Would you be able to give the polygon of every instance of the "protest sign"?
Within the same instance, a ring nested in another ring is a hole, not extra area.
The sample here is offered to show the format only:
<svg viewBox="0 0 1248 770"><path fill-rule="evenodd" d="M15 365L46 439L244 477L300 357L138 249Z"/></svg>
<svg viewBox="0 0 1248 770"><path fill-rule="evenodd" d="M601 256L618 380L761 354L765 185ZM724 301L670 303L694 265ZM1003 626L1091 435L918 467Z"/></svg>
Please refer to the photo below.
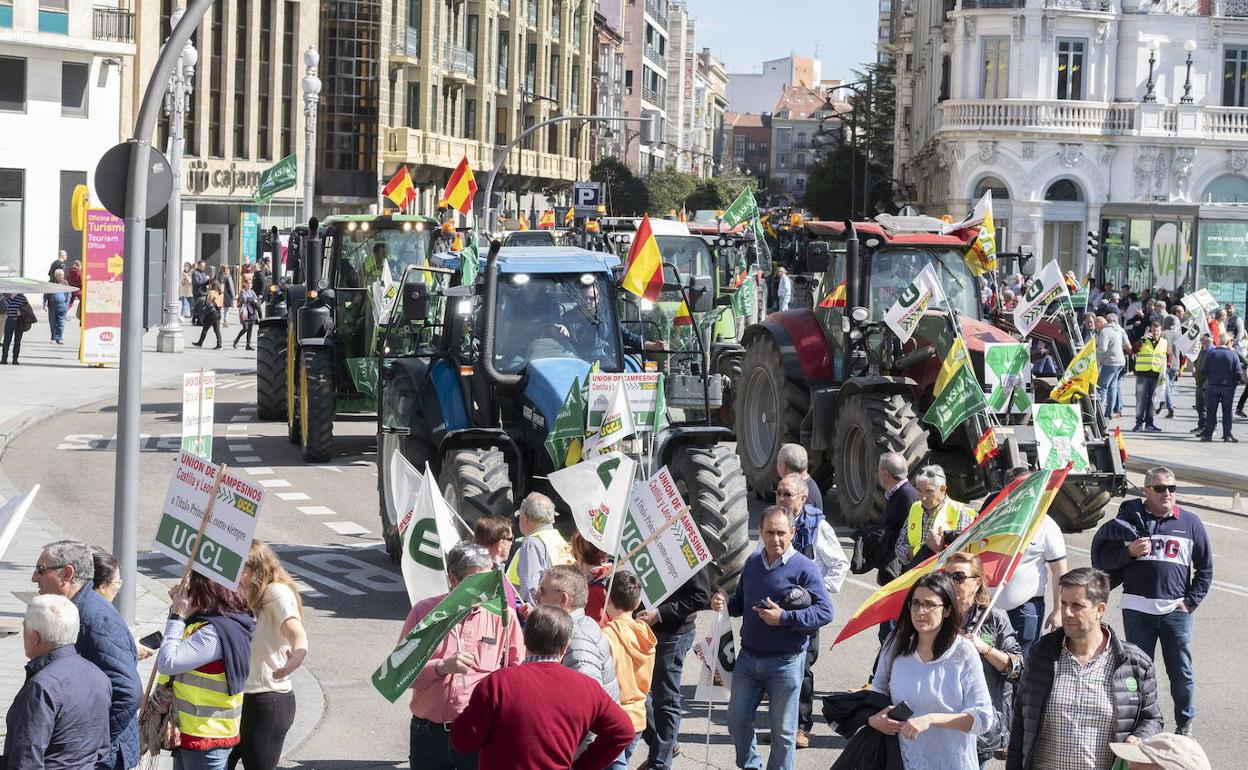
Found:
<svg viewBox="0 0 1248 770"><path fill-rule="evenodd" d="M631 409L634 426L639 433L649 431L655 423L655 412L658 407L660 391L660 373L605 373L591 373L587 397L589 434L596 431L602 420L603 413L611 406L617 388L622 382Z"/></svg>
<svg viewBox="0 0 1248 770"><path fill-rule="evenodd" d="M595 430L591 430L584 443L584 457L607 454L615 450L618 443L638 432L624 382L620 381L616 385L615 391L609 406L602 414L601 419Z"/></svg>
<svg viewBox="0 0 1248 770"><path fill-rule="evenodd" d="M1031 382L1031 366L1027 346L1020 343L986 343L984 347L984 366L986 390L990 408L996 413L1029 413L1032 402L1029 390Z"/></svg>
<svg viewBox="0 0 1248 770"><path fill-rule="evenodd" d="M410 509L400 521L402 548L400 565L411 603L448 591L449 586L445 570L445 553L461 541L455 522L455 515L441 493L437 480L426 463L418 491Z"/></svg>
<svg viewBox="0 0 1248 770"><path fill-rule="evenodd" d="M185 372L183 379L182 430L181 448L206 459L212 459L212 450L215 392L215 371Z"/></svg>
<svg viewBox="0 0 1248 770"><path fill-rule="evenodd" d="M1072 472L1078 473L1088 471L1090 467L1079 406L1072 404L1046 403L1033 406L1033 417L1040 468L1047 470L1057 470L1063 468L1069 463L1073 463Z"/></svg>
<svg viewBox="0 0 1248 770"><path fill-rule="evenodd" d="M693 652L703 665L695 694L695 700L712 701L727 701L730 693L733 669L736 657L735 646L731 621L726 609L719 612L714 623L707 632L696 641L693 647Z"/></svg>
<svg viewBox="0 0 1248 770"><path fill-rule="evenodd" d="M620 551L626 555L638 550L622 565L634 573L642 583L642 599L646 607L653 608L678 589L693 575L712 560L698 527L679 492L669 471L665 466L644 483L634 488L624 526Z"/></svg>
<svg viewBox="0 0 1248 770"><path fill-rule="evenodd" d="M1026 337L1040 323L1049 307L1053 302L1063 299L1069 299L1069 292L1064 275L1056 260L1047 264L1028 286L1014 308L1015 325L1020 335Z"/></svg>
<svg viewBox="0 0 1248 770"><path fill-rule="evenodd" d="M588 459L575 465L551 473L548 477L551 485L570 509L578 531L587 541L605 553L614 556L619 555L620 537L637 466L635 461L619 453Z"/></svg>
<svg viewBox="0 0 1248 770"><path fill-rule="evenodd" d="M244 561L252 541L265 494L263 489L229 472L223 473L218 487L215 482L220 468L210 462L183 450L172 475L153 542L153 549L182 564L187 562L195 546L196 536L206 511L210 516L193 567L195 571L233 590L237 589ZM215 503L210 497L215 486L216 490Z"/></svg>

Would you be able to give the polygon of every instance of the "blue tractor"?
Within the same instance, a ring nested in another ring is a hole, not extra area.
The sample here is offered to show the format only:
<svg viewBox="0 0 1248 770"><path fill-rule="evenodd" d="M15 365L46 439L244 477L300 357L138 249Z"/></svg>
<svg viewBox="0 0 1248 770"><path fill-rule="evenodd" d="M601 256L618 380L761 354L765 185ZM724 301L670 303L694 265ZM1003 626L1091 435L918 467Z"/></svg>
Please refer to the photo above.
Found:
<svg viewBox="0 0 1248 770"><path fill-rule="evenodd" d="M432 269L409 268L379 347L378 472L380 512L388 552L397 561L401 549L397 523L403 514L390 498L390 457L398 451L421 472L427 463L448 500L470 526L484 513L511 518L523 496L535 490L554 495L545 477L556 468L544 444L574 380L585 383L592 370L614 373L642 370L642 358L626 348L626 341L639 342L640 334L625 330L617 315L616 255L568 247L502 247L496 242L479 262L480 273L471 284L462 284L459 257L435 258ZM734 584L748 551L748 520L745 483L736 454L722 442L732 442L732 432L719 426L678 424L661 429L653 439L648 474L667 464L701 527L714 558L714 574L722 584Z"/></svg>

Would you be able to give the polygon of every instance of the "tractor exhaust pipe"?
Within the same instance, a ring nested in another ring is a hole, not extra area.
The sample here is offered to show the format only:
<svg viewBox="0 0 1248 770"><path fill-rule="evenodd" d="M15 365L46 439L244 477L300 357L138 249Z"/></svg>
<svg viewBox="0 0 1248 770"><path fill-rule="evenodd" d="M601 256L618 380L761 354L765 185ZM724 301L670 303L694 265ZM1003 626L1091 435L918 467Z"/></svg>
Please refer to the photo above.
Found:
<svg viewBox="0 0 1248 770"><path fill-rule="evenodd" d="M495 240L490 243L485 271L485 299L482 353L482 366L487 378L495 385L501 387L516 387L522 383L523 374L505 374L498 371L494 365L497 289L499 271L497 261L502 241Z"/></svg>
<svg viewBox="0 0 1248 770"><path fill-rule="evenodd" d="M851 220L847 220L845 224L846 240L846 307L851 310L862 305L862 297L860 267L859 240L854 224Z"/></svg>

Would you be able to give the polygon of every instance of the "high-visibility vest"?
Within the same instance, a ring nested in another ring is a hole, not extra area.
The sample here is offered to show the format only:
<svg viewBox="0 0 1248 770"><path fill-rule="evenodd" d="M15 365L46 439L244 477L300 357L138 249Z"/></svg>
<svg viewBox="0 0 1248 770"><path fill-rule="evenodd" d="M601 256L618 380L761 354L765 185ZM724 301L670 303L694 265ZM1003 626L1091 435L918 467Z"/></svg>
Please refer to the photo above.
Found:
<svg viewBox="0 0 1248 770"><path fill-rule="evenodd" d="M927 533L923 526L923 520L924 510L920 501L915 501L909 509L906 525L907 541L909 545L911 558L917 554L924 542ZM957 502L947 496L936 516L943 517L944 532L952 532L957 530L960 515L966 507L962 504Z"/></svg>
<svg viewBox="0 0 1248 770"><path fill-rule="evenodd" d="M188 736L213 739L230 739L238 736L244 693L229 694L223 661L217 660L191 671L176 675L172 679L173 709L176 713L180 732ZM206 623L200 622L187 625L183 634L183 639L188 638ZM167 681L170 677L162 676L161 681Z"/></svg>
<svg viewBox="0 0 1248 770"><path fill-rule="evenodd" d="M547 556L547 561L550 566L574 563L570 545L552 526L544 526L528 536L536 539L544 546ZM508 566L507 577L518 592L520 588L520 582L518 570L519 549ZM522 601L528 602L531 597L521 596Z"/></svg>
<svg viewBox="0 0 1248 770"><path fill-rule="evenodd" d="M1146 337L1142 343L1140 349L1136 355L1135 372L1155 372L1159 374L1164 371L1167 351L1167 343L1165 339L1160 339L1155 342Z"/></svg>

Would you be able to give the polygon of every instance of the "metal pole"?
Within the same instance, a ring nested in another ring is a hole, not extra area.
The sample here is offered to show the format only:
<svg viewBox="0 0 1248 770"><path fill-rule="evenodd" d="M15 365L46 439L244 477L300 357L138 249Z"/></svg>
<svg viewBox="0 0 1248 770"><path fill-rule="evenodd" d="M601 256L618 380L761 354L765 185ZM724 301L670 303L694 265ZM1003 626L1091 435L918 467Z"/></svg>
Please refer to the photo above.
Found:
<svg viewBox="0 0 1248 770"><path fill-rule="evenodd" d="M303 222L308 222L313 214L315 156L315 135L317 115L317 106L322 83L317 75L317 66L320 57L315 48L310 46L304 54L304 61L307 69L301 85L304 93L305 147L303 207Z"/></svg>
<svg viewBox="0 0 1248 770"><path fill-rule="evenodd" d="M185 342L180 316L181 311L180 290L182 245L181 238L182 213L181 188L181 165L184 142L184 116L187 100L193 92L194 70L197 59L196 49L188 42L181 52L168 85L166 95L166 110L170 123L170 167L174 180L173 189L167 211L165 254L165 307L163 323L157 334L157 352L176 353L184 350ZM184 13L180 9L171 15L171 28L176 27Z"/></svg>
<svg viewBox="0 0 1248 770"><path fill-rule="evenodd" d="M862 219L866 221L872 219L872 213L870 209L870 178L871 132L873 85L873 77L868 76L867 80L865 106L863 163L864 167L863 196L863 214Z"/></svg>
<svg viewBox="0 0 1248 770"><path fill-rule="evenodd" d="M130 146L125 205L124 280L123 285L117 429L118 438L115 465L113 552L120 564L123 583L116 600L117 609L129 625L135 619L135 589L137 582L137 523L139 436L140 432L143 334L142 317L145 271L144 255L148 173L151 162L151 137L155 128L163 90L152 86L166 83L183 48L213 0L192 0L183 19L189 20L173 29L169 40L159 57L144 93Z"/></svg>

